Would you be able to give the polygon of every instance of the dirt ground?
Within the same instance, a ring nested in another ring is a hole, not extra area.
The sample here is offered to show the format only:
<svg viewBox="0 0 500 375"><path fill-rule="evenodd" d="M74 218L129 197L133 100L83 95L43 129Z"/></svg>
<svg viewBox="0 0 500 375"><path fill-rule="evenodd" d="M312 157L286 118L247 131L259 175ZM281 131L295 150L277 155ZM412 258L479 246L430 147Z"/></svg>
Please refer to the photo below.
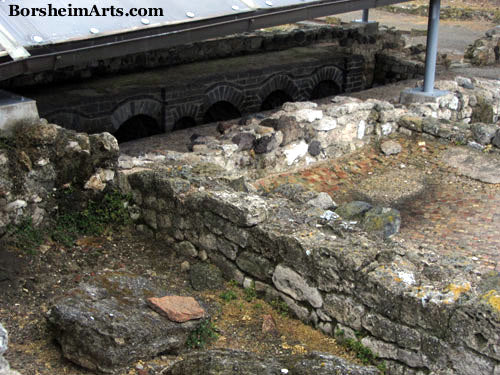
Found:
<svg viewBox="0 0 500 375"><path fill-rule="evenodd" d="M355 361L355 355L338 344L335 340L292 318L288 312L256 297L249 300L242 289L228 282L224 290L199 293L192 289L189 280L189 274L181 271L180 263L187 259L177 256L173 250L156 241L130 229L110 230L105 236L80 238L73 247L65 247L59 244L49 242L29 252L23 252L18 249L5 246L0 248L0 320L9 332L9 349L5 356L13 368L25 375L83 375L92 373L65 360L48 327L45 317L52 301L83 282L91 281L98 272L106 269L125 270L147 277L157 277L167 280L174 290L181 288L218 306L218 313L212 320L217 328L219 338L208 347L249 350L259 353L302 353L315 350L331 353ZM117 373L121 375L144 374L158 374L175 356L163 356L155 359L139 361ZM279 332L276 336L262 333L262 321L265 314L271 314L274 318ZM232 290L236 299L226 302L220 294Z"/></svg>

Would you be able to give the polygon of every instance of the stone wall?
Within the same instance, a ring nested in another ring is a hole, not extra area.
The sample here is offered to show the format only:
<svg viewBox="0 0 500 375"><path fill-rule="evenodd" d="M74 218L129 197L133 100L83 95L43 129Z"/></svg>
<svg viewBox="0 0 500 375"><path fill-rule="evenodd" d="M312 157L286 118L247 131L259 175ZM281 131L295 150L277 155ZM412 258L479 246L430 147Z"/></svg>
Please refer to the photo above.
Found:
<svg viewBox="0 0 500 375"><path fill-rule="evenodd" d="M496 124L500 119L500 84L496 81L459 77L453 81L437 81L436 88L450 92L431 103L416 103L405 106L374 99L363 101L350 97L338 96L331 99L331 103L320 105L310 102L286 103L281 109L264 119L260 116L250 117L245 120L225 124L220 130L220 136L197 137L190 146L192 153L178 153L168 150L159 155L132 158L123 154L119 159L119 166L124 169L147 165L154 162L209 163L227 171L237 170L251 178L256 178L265 173L280 172L289 168L306 166L319 161L344 155L355 150L373 138L387 136L396 131L409 135L413 132L424 133L429 137L440 137L456 143L467 144L479 149L493 145L500 147L500 132Z"/></svg>
<svg viewBox="0 0 500 375"><path fill-rule="evenodd" d="M424 75L425 66L422 62L410 60L406 54L400 53L394 53L390 54L381 52L376 55L376 60L374 78L374 85L383 85L409 79L420 78Z"/></svg>
<svg viewBox="0 0 500 375"><path fill-rule="evenodd" d="M454 264L430 266L434 261L424 255L412 254L401 247L374 241L362 234L333 231L324 210L278 198L268 198L258 195L234 190L222 185L212 185L209 192L197 176L191 179L173 170L128 172L122 182L133 195L136 203L141 208L140 220L155 233L157 239L181 250L187 248L206 253L228 278L248 287L254 282L257 291L265 294L267 298L284 300L297 317L329 334L355 338L355 331L362 334L361 342L387 361L388 374L426 374L429 370L438 371L448 369L455 374L495 374L500 370L499 341L500 318L498 278L478 284L476 278Z"/></svg>
<svg viewBox="0 0 500 375"><path fill-rule="evenodd" d="M290 31L268 32L232 37L182 46L166 51L156 51L146 54L123 58L124 62L109 65L117 66L117 70L110 69L109 73L141 71L141 73L103 77L100 81L89 81L86 74L74 83L53 87L50 93L43 87L39 88L21 87L23 78L6 86L36 100L40 115L51 122L63 124L69 129L92 133L106 131L115 133L124 122L135 116L144 115L153 119L162 131L172 130L179 119L188 118L197 124L205 123L204 116L210 106L219 101L228 101L242 114L260 111L261 105L268 95L279 89L295 100L309 100L316 86L323 81L334 82L338 87L338 93L348 93L371 87L374 79L375 64L386 61L376 60L377 53L402 47L403 43L399 33L386 29L370 34L366 32L363 25L325 26L318 27L303 27ZM50 80L47 75L57 76L56 72L47 72L32 82L43 83ZM379 80L384 80L385 68L379 68ZM77 74L78 66L68 73ZM142 71L154 67L161 69ZM255 52L267 52L258 56ZM310 52L306 54L306 45Z"/></svg>
<svg viewBox="0 0 500 375"><path fill-rule="evenodd" d="M71 131L42 120L37 122L20 123L16 126L11 137L0 139L0 239L11 225L17 225L28 217L31 224L36 227L47 222L57 209L57 198L62 190L70 188L97 191L104 189L107 183L113 180L119 151L116 139L108 133L90 135Z"/></svg>
<svg viewBox="0 0 500 375"><path fill-rule="evenodd" d="M345 25L305 25L301 24L258 31L251 33L238 34L169 48L124 56L110 59L93 61L85 64L76 64L71 67L16 77L0 83L1 88L13 90L23 87L43 85L66 82L79 82L84 79L122 73L140 72L148 69L173 66L202 61L282 50L324 42L336 44L341 47L354 47L358 45L367 46L383 45L390 48L400 45L400 34L395 31L387 31L383 34L366 35L365 26L359 24Z"/></svg>
<svg viewBox="0 0 500 375"><path fill-rule="evenodd" d="M178 250L192 249L203 258L202 251L230 278L247 287L254 282L257 290L271 299L281 298L300 319L329 334L350 337L362 336L361 342L387 361L389 374L424 374L430 371L460 374L497 374L500 370L500 282L497 275L486 275L479 279L476 274L465 272L461 264L439 263L427 254L411 252L399 245L377 241L335 216L318 196L310 196L302 205L281 197L258 195L246 178L298 166L347 153L368 141L395 132L424 132L432 136L483 146L499 140L500 88L498 81L459 78L455 81L437 82L437 87L451 91L433 103L404 106L376 100L363 101L338 96L330 103L318 106L314 103L290 103L268 118L250 118L246 124L222 129L221 136L192 141L193 153L164 152L160 155L142 158L120 157L118 172L115 168L118 151L116 140L108 134L90 135L70 131L48 123L20 124L12 139L4 139L0 151L1 235L10 223L18 224L24 217L31 217L35 225L42 225L55 209L57 192L70 186L92 192L117 187L134 198L129 212L139 228Z"/></svg>
<svg viewBox="0 0 500 375"><path fill-rule="evenodd" d="M469 125L477 104L471 98L483 97L488 106L489 125L494 126L494 135L500 137L500 128L492 122L498 120L500 99L498 82L482 80L440 81L437 86L453 90L436 103L412 105L410 109L375 100L362 101L338 96L333 103L317 107L312 103L287 104L273 117L242 126L235 136L231 127L218 139L207 139L193 146L194 152L183 157L175 153L166 153L150 167L144 159L121 158L118 185L124 192L132 194L135 204L130 207L139 229L149 232L181 253L189 248L189 256L208 257L228 277L247 287L252 285L269 299L283 299L298 318L333 336L356 338L386 361L389 374L497 374L500 370L500 304L500 282L497 274L485 275L479 280L476 274L465 272L459 263L438 261L426 253L415 253L398 244L377 241L338 218L330 210L332 202L323 206L319 195L311 196L302 205L278 196L260 195L240 174L265 168L266 172L309 163L318 158L346 153L374 136L379 137L394 131L418 132L455 141L455 137L464 136L464 142L478 142L480 132L475 132L475 124ZM244 134L252 135L249 148L242 151ZM320 153L314 156L310 147L313 142L319 143ZM279 127L285 121L289 127ZM303 151L292 153L291 149Z"/></svg>
<svg viewBox="0 0 500 375"><path fill-rule="evenodd" d="M483 66L496 64L500 63L500 25L492 29L487 31L484 37L476 40L473 44L469 46L465 52L464 57L470 61L474 65Z"/></svg>

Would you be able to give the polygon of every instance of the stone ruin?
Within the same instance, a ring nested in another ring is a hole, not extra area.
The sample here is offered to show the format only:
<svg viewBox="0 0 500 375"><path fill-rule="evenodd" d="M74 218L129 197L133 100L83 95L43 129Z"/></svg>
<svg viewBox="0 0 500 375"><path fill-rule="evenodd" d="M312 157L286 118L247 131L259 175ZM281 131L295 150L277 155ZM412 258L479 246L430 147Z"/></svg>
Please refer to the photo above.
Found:
<svg viewBox="0 0 500 375"><path fill-rule="evenodd" d="M500 85L498 81L458 78L453 81L438 82L437 87L451 92L434 103L395 105L382 101L336 97L329 104L289 103L268 118L250 117L241 125L221 126L219 136L198 137L192 140L191 152L164 151L140 156L120 155L114 139L106 134L87 136L44 123L27 125L16 135L19 148L1 151L2 227L20 221L23 216L38 213L36 225L42 225L56 205L50 192L62 188L76 172L75 186L94 194L115 188L134 197L129 209L137 228L178 250L188 249L200 258L205 256L222 271L225 277L245 286L254 284L257 291L270 298L283 300L298 318L328 334L355 337L355 331L364 331L361 343L387 362L387 374L497 374L500 370L500 279L491 273L478 278L452 262L437 262L424 253L414 253L399 244L381 241L339 215L335 203L323 195L307 193L296 202L283 195L261 195L250 182L266 173L301 167L349 153L374 139L382 139L395 131L403 134L422 133L479 149L500 147ZM69 353L69 342L75 343L74 332L85 333L89 329L79 325L81 331L66 328L72 323L56 312L66 309L69 318L72 304L81 302L72 300L52 307L49 319L59 332L63 353ZM99 353L86 353L88 361L78 363L92 369L108 370L117 363L107 364L99 359ZM22 187L10 180L9 167L21 171ZM190 363L176 363L169 373L182 374ZM217 353L220 358L246 356L240 353ZM277 368L290 363L290 359L275 359ZM101 292L89 287L90 299ZM125 341L109 336L117 346ZM432 265L433 273L425 272Z"/></svg>

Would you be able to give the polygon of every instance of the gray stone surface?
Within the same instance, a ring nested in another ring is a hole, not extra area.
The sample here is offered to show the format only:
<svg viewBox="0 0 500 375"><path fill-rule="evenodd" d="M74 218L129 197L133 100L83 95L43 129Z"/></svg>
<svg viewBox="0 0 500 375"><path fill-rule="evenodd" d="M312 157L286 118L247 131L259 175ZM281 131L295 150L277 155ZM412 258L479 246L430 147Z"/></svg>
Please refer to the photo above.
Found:
<svg viewBox="0 0 500 375"><path fill-rule="evenodd" d="M366 212L362 222L363 228L367 231L381 236L387 238L399 232L400 227L401 223L401 216L399 211L395 209L386 207L375 207Z"/></svg>
<svg viewBox="0 0 500 375"><path fill-rule="evenodd" d="M283 196L292 201L296 203L304 203L316 197L318 195L314 191L306 189L302 184L285 183L278 186L272 192Z"/></svg>
<svg viewBox="0 0 500 375"><path fill-rule="evenodd" d="M320 192L317 197L314 198L308 201L307 200L307 204L311 205L311 206L325 210L330 209L334 209L338 206L336 204L330 196L330 195L324 192Z"/></svg>
<svg viewBox="0 0 500 375"><path fill-rule="evenodd" d="M160 315L147 306L146 299L153 296L160 297L170 294L166 290L147 279L130 273L106 272L96 276L91 284L85 283L69 292L68 296L58 300L50 308L47 317L55 335L55 339L59 342L64 356L71 361L81 366L94 371L111 372L138 359L151 357L160 353L175 352L184 346L189 333L199 325L200 320L194 320L183 323L175 323Z"/></svg>
<svg viewBox="0 0 500 375"><path fill-rule="evenodd" d="M355 219L360 219L366 212L372 208L372 205L369 203L361 201L353 201L343 204L341 204L336 211L337 214L344 219L348 220Z"/></svg>
<svg viewBox="0 0 500 375"><path fill-rule="evenodd" d="M198 256L198 252L195 247L191 242L187 241L182 241L182 242L175 244L175 250L179 255L183 256L196 257Z"/></svg>
<svg viewBox="0 0 500 375"><path fill-rule="evenodd" d="M265 202L260 196L249 194L234 192L221 191L210 194L206 194L202 200L202 204L204 208L220 216L229 220L234 223L244 227L250 227L264 221L267 217L267 208Z"/></svg>
<svg viewBox="0 0 500 375"><path fill-rule="evenodd" d="M262 137L255 140L254 143L254 150L256 154L259 154L268 153L276 149L279 145L279 143L277 137L273 134L271 135L266 135Z"/></svg>
<svg viewBox="0 0 500 375"><path fill-rule="evenodd" d="M497 131L493 139L492 140L492 144L497 147L500 148L500 130L497 130Z"/></svg>
<svg viewBox="0 0 500 375"><path fill-rule="evenodd" d="M249 150L253 148L256 137L252 134L247 132L242 132L237 134L232 138L232 142L238 145L240 151L245 151Z"/></svg>
<svg viewBox="0 0 500 375"><path fill-rule="evenodd" d="M264 281L270 279L272 272L272 266L268 259L256 254L249 252L242 252L236 260L236 263L240 269L257 278Z"/></svg>
<svg viewBox="0 0 500 375"><path fill-rule="evenodd" d="M462 175L488 183L495 184L500 183L500 156L492 154L486 154L469 148L461 147L453 147L445 152L443 155L443 161L448 165L452 167L457 168L457 172Z"/></svg>
<svg viewBox="0 0 500 375"><path fill-rule="evenodd" d="M387 141L386 141L381 144L381 148L382 152L386 155L392 155L400 153L402 151L402 147L400 143L399 143L395 141L389 140Z"/></svg>
<svg viewBox="0 0 500 375"><path fill-rule="evenodd" d="M277 289L299 301L306 301L316 308L320 308L323 304L323 298L317 289L308 285L305 279L296 272L290 268L282 265L278 265L275 270L272 278L273 282Z"/></svg>
<svg viewBox="0 0 500 375"><path fill-rule="evenodd" d="M200 291L207 290L218 290L222 288L224 282L221 271L215 266L211 264L205 263L197 263L190 266L190 281L193 289Z"/></svg>
<svg viewBox="0 0 500 375"><path fill-rule="evenodd" d="M311 156L319 156L322 150L320 141L314 140L310 142L308 147L308 151Z"/></svg>
<svg viewBox="0 0 500 375"><path fill-rule="evenodd" d="M8 347L8 334L7 332L1 323L0 324L0 355L1 355L6 352L6 351Z"/></svg>
<svg viewBox="0 0 500 375"><path fill-rule="evenodd" d="M498 126L491 124L476 123L471 125L471 129L475 140L479 143L483 145L490 144L494 137L495 137L496 133L500 128Z"/></svg>
<svg viewBox="0 0 500 375"><path fill-rule="evenodd" d="M310 354L300 355L262 356L247 352L232 350L211 350L203 352L193 352L184 356L182 360L176 362L168 367L164 373L166 375L254 375L258 374L267 375L287 374L292 375L322 375L339 374L362 375L375 375L380 372L374 367L366 367L352 364L342 359L332 355L314 352Z"/></svg>
<svg viewBox="0 0 500 375"><path fill-rule="evenodd" d="M291 116L281 116L277 122L276 126L274 127L276 131L281 131L283 135L283 139L280 146L284 146L293 142L303 137L304 135L304 130L297 121L295 117Z"/></svg>

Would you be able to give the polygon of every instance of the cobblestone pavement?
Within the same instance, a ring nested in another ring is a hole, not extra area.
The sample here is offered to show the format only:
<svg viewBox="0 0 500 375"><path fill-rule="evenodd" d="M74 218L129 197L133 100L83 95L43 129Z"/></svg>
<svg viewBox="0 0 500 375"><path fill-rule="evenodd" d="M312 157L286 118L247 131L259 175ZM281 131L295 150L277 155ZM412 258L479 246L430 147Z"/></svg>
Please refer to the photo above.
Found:
<svg viewBox="0 0 500 375"><path fill-rule="evenodd" d="M405 243L412 248L435 252L438 257L465 257L482 268L500 270L500 185L487 184L457 175L454 170L441 163L441 155L450 145L434 140L416 138L412 139L398 138L403 147L403 151L397 155L386 156L381 153L378 145L369 146L348 157L300 171L272 176L258 181L257 185L266 190L271 190L279 184L288 182L302 184L312 189L329 193L336 202L340 203L356 199L363 199L401 209L402 219L401 232L393 239Z"/></svg>

